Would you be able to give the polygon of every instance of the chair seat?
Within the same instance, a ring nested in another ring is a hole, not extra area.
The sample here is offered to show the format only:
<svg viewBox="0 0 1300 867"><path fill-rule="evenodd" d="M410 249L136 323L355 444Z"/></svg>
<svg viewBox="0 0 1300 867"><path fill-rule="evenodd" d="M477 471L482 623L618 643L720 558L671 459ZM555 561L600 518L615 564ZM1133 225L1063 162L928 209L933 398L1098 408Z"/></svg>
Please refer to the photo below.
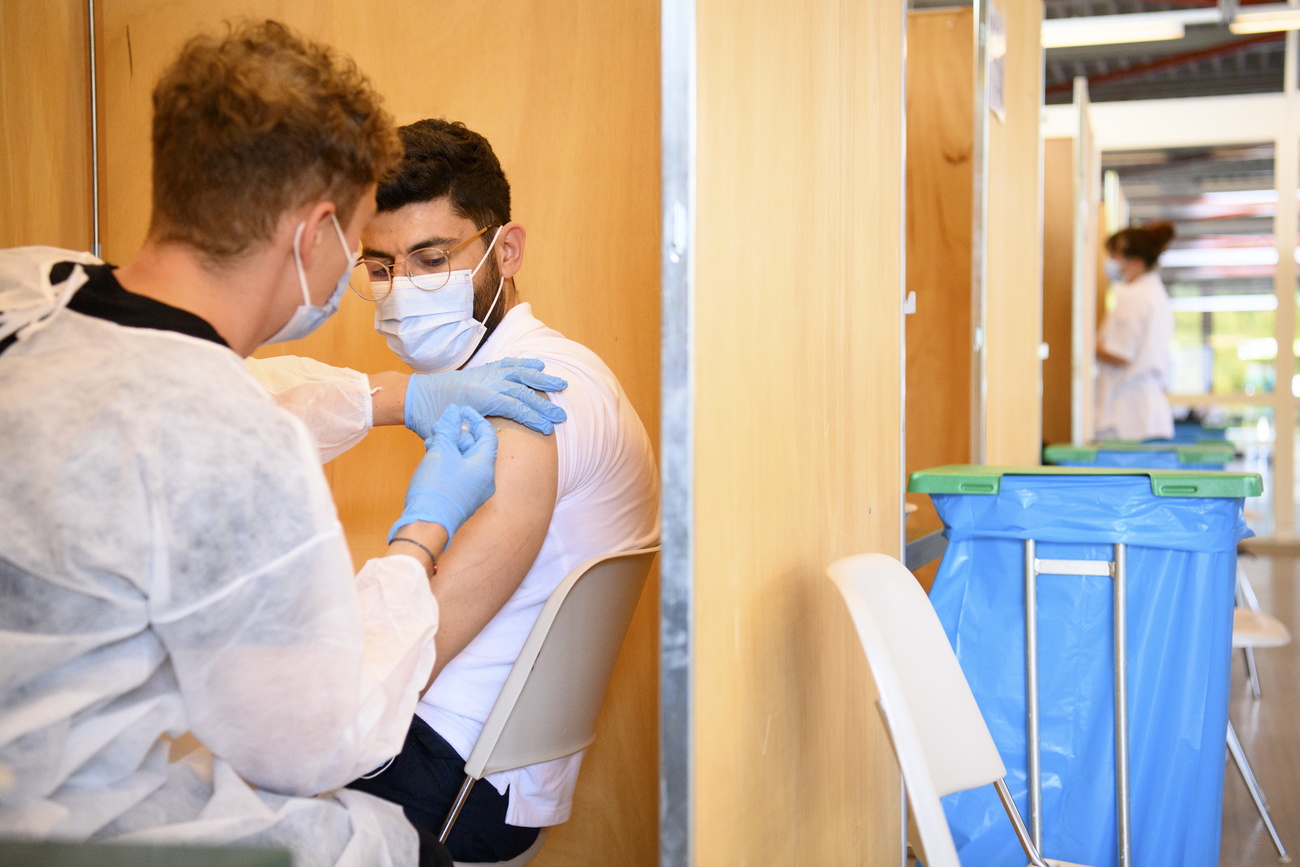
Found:
<svg viewBox="0 0 1300 867"><path fill-rule="evenodd" d="M1051 867L1087 867L1087 865L1081 865L1071 862L1067 862L1055 859L1043 859Z"/></svg>
<svg viewBox="0 0 1300 867"><path fill-rule="evenodd" d="M1232 648L1263 648L1283 646L1290 643L1291 636L1286 626L1280 621L1270 615L1244 608L1238 607L1234 609L1232 643Z"/></svg>
<svg viewBox="0 0 1300 867"><path fill-rule="evenodd" d="M542 829L533 845L524 852L510 860L497 862L454 862L454 867L487 867L492 864L496 867L522 867L532 860L538 854L546 836L546 829Z"/></svg>

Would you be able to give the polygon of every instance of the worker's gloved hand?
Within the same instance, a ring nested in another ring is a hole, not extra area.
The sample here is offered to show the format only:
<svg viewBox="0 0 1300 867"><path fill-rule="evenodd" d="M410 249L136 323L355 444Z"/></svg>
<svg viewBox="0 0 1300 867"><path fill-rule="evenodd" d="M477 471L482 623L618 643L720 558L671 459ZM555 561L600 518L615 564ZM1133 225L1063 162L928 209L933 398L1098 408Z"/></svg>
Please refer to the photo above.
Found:
<svg viewBox="0 0 1300 867"><path fill-rule="evenodd" d="M449 541L455 532L495 491L494 475L498 441L495 430L479 413L470 408L450 405L437 420L431 435L426 441L426 454L413 474L406 496L403 513L389 532L390 543L399 528L417 521L437 522L446 529Z"/></svg>
<svg viewBox="0 0 1300 867"><path fill-rule="evenodd" d="M432 435L435 423L449 404L472 407L482 415L508 418L543 434L553 433L555 423L566 421L566 412L538 392L561 391L568 387L566 380L542 373L545 363L536 359L505 358L482 366L433 374L415 374L410 377L405 400L405 422L407 427L426 440Z"/></svg>

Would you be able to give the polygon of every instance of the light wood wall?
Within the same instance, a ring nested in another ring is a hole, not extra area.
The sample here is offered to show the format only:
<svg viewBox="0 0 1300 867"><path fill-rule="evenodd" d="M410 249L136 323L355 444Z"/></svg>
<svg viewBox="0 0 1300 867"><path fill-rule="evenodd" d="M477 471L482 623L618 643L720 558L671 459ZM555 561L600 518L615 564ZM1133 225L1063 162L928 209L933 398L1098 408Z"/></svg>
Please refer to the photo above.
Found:
<svg viewBox="0 0 1300 867"><path fill-rule="evenodd" d="M1005 121L989 118L988 211L986 298L986 341L985 462L995 465L1039 465L1041 458L1042 366L1038 355L1043 327L1043 277L1040 113L1042 96L1043 56L1040 40L1043 0L998 0L1008 37L1004 82Z"/></svg>
<svg viewBox="0 0 1300 867"><path fill-rule="evenodd" d="M88 28L83 0L50 0L38 3L21 0L0 0L0 235L0 247L47 245L88 251L92 235L89 130Z"/></svg>
<svg viewBox="0 0 1300 867"><path fill-rule="evenodd" d="M864 550L900 555L900 356L903 4L702 0L697 3L698 115L696 278L694 315L695 401L694 863L700 865L899 865L899 782L892 752L872 703L875 695L852 625L824 570L836 558Z"/></svg>
<svg viewBox="0 0 1300 867"><path fill-rule="evenodd" d="M974 90L974 21L972 8L915 11L908 14L907 89L907 138L906 289L916 293L916 312L906 317L906 472L971 460L972 390L972 258ZM920 533L943 526L928 496L908 495L919 510L908 519L909 533Z"/></svg>
<svg viewBox="0 0 1300 867"><path fill-rule="evenodd" d="M1047 444L1072 442L1074 422L1073 396L1078 390L1082 403L1082 441L1091 441L1094 427L1094 364L1096 327L1104 315L1105 278L1103 273L1105 227L1100 207L1100 155L1086 140L1089 182L1087 190L1079 190L1075 179L1080 139L1063 137L1044 140L1043 299L1044 339L1050 346L1050 355L1043 365L1043 439ZM1084 369L1077 373L1074 369L1074 305L1077 246L1076 230L1081 196L1086 202L1086 234L1081 248L1089 251L1081 286L1085 297L1081 302Z"/></svg>
<svg viewBox="0 0 1300 867"><path fill-rule="evenodd" d="M968 7L909 12L907 178L908 184L907 289L916 292L917 312L907 317L907 471L972 460L972 313L974 141L974 11ZM1042 87L1041 0L1005 0L998 4L1006 27L1004 118L988 116L987 220L986 227L984 460L994 464L1038 464L1040 454L1041 391L1039 353L1042 323L1041 183L1039 119ZM927 497L912 496L919 510L909 521L909 532L920 532L941 525Z"/></svg>
<svg viewBox="0 0 1300 867"><path fill-rule="evenodd" d="M512 183L514 217L528 229L527 259L516 285L540 318L599 353L619 377L655 442L658 438L659 314L658 4L650 0L624 2L519 0L504 6L464 0L431 4L414 0L203 0L100 0L101 105L106 174L104 252L109 261L125 262L145 237L149 206L149 126L151 86L186 37L201 30L215 32L228 18L275 17L350 54L373 81L400 123L434 115L462 121L490 139ZM657 857L657 577L652 575L619 660L593 745L584 764L571 821L553 831L535 864L655 864ZM357 562L383 552L383 534L399 511L409 474L422 453L421 443L403 429L381 430L326 467ZM307 340L274 348L368 371L403 368L372 329L373 306L349 294L338 315Z"/></svg>
<svg viewBox="0 0 1300 867"><path fill-rule="evenodd" d="M1072 319L1075 189L1074 176L1075 138L1051 138L1044 141L1043 338L1049 347L1049 357L1043 363L1042 435L1046 443L1067 443L1071 441L1072 335Z"/></svg>

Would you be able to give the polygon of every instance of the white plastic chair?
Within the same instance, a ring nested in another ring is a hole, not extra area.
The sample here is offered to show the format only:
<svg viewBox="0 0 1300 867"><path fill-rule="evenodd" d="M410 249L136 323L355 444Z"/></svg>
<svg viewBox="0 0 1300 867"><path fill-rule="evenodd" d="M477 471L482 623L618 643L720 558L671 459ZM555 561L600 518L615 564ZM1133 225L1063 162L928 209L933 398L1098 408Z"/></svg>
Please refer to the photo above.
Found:
<svg viewBox="0 0 1300 867"><path fill-rule="evenodd" d="M658 547L595 557L573 570L558 586L541 611L466 762L466 777L439 834L444 844L475 782L487 775L571 755L589 746L594 741L596 720L618 654ZM510 866L527 864L540 848L545 831L530 849L514 859L495 863Z"/></svg>
<svg viewBox="0 0 1300 867"><path fill-rule="evenodd" d="M1290 634L1283 622L1259 611L1256 602L1254 608L1238 607L1234 609L1232 648L1250 651L1256 648L1267 648L1284 646L1292 640ZM1281 860L1285 863L1290 861L1290 857L1274 825L1267 807L1267 801L1241 745L1231 721L1228 722L1227 743L1229 752L1247 787ZM1249 661L1248 670L1252 685L1252 693L1257 700L1262 696L1259 690L1252 656Z"/></svg>
<svg viewBox="0 0 1300 867"><path fill-rule="evenodd" d="M1044 860L1036 850L1004 782L1005 767L931 603L914 576L896 559L879 553L847 557L831 564L827 571L845 599L880 695L878 705L894 746L926 867L961 867L940 800L944 795L993 783L1017 837L1032 867L1081 867L1064 861Z"/></svg>

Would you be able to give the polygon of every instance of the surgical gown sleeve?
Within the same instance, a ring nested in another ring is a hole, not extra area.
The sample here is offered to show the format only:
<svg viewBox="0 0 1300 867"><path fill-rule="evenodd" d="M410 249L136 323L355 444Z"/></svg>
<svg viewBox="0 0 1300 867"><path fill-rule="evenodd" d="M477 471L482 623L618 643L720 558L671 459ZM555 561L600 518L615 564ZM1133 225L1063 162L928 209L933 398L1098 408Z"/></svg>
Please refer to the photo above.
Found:
<svg viewBox="0 0 1300 867"><path fill-rule="evenodd" d="M328 462L358 443L373 426L372 403L369 381L366 374L350 369L331 366L310 358L295 356L278 356L269 358L247 358L245 363L249 371L273 396L279 406L299 418L306 426L316 442L322 463Z"/></svg>
<svg viewBox="0 0 1300 867"><path fill-rule="evenodd" d="M250 782L268 790L304 796L331 790L378 766L400 749L419 694L432 667L437 608L422 567L413 558L398 556L370 560L355 577L342 529L307 432L240 371L243 387L203 393L204 407L181 409L171 402L153 427L155 439L143 471L151 476L153 541L149 594L152 624L169 652L194 735Z"/></svg>

